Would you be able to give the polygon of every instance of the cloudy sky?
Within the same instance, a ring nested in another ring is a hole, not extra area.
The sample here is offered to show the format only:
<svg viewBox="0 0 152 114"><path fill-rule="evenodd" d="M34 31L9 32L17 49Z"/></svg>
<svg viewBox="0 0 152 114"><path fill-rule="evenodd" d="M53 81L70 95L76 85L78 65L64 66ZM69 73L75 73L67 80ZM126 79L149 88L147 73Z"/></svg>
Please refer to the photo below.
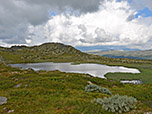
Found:
<svg viewBox="0 0 152 114"><path fill-rule="evenodd" d="M0 46L24 45L36 45L41 44L47 42L58 42L75 46L79 46L83 47L90 46L104 46L121 47L141 49L152 49L152 0L0 0Z"/></svg>

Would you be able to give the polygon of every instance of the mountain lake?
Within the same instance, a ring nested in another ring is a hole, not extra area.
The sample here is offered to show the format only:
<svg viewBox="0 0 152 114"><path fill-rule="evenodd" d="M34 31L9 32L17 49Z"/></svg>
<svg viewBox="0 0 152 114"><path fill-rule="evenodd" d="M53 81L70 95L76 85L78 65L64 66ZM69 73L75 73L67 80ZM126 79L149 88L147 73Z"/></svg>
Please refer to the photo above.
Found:
<svg viewBox="0 0 152 114"><path fill-rule="evenodd" d="M80 64L73 65L73 63L59 63L49 62L46 62L42 63L35 63L19 64L9 64L13 67L18 67L22 69L26 69L31 68L36 71L42 70L51 71L58 70L62 72L71 73L77 73L90 74L92 76L96 77L105 78L105 76L104 75L108 73L113 73L117 72L126 73L140 73L140 71L138 69L130 68L119 66L111 66L99 64L95 64L91 63L90 65L90 63Z"/></svg>

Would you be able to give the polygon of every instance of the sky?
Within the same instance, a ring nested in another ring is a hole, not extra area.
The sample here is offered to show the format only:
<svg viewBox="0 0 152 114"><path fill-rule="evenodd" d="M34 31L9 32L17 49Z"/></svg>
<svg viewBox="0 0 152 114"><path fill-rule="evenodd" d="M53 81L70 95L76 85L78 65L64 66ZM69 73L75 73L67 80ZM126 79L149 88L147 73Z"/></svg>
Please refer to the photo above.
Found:
<svg viewBox="0 0 152 114"><path fill-rule="evenodd" d="M76 47L104 47L112 47L112 49L124 48L125 49L140 49L144 50L148 49L152 49L152 0L82 0L21 0L0 0L0 46L9 47L13 45L29 45L27 46L37 45L48 42L57 42L62 43Z"/></svg>

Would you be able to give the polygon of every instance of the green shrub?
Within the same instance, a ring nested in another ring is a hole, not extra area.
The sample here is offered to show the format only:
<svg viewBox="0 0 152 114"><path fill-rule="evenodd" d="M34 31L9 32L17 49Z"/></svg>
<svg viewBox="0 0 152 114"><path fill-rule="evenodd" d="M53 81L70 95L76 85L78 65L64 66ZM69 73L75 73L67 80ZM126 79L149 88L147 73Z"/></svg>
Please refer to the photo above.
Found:
<svg viewBox="0 0 152 114"><path fill-rule="evenodd" d="M20 90L18 91L10 91L9 95L11 96L18 97L25 97L29 95L31 93L27 90Z"/></svg>
<svg viewBox="0 0 152 114"><path fill-rule="evenodd" d="M88 85L85 87L85 91L88 92L97 92L111 95L113 94L109 91L109 89L102 87L100 87L96 85L90 84L92 85Z"/></svg>
<svg viewBox="0 0 152 114"><path fill-rule="evenodd" d="M113 96L108 98L106 97L103 99L99 98L95 100L96 105L97 104L102 105L102 109L110 112L120 113L127 112L135 108L137 101L134 97L123 96L115 95Z"/></svg>

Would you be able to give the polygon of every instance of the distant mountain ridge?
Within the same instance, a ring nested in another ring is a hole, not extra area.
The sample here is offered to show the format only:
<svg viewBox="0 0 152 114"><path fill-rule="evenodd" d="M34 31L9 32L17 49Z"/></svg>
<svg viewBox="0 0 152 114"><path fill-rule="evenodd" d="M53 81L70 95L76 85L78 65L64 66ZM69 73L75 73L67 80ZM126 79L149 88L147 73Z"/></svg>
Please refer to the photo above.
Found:
<svg viewBox="0 0 152 114"><path fill-rule="evenodd" d="M88 51L87 53L91 54L98 55L106 57L115 58L121 58L136 59L141 59L148 60L152 60L152 50L148 50L134 51L115 51L109 50L111 51Z"/></svg>

